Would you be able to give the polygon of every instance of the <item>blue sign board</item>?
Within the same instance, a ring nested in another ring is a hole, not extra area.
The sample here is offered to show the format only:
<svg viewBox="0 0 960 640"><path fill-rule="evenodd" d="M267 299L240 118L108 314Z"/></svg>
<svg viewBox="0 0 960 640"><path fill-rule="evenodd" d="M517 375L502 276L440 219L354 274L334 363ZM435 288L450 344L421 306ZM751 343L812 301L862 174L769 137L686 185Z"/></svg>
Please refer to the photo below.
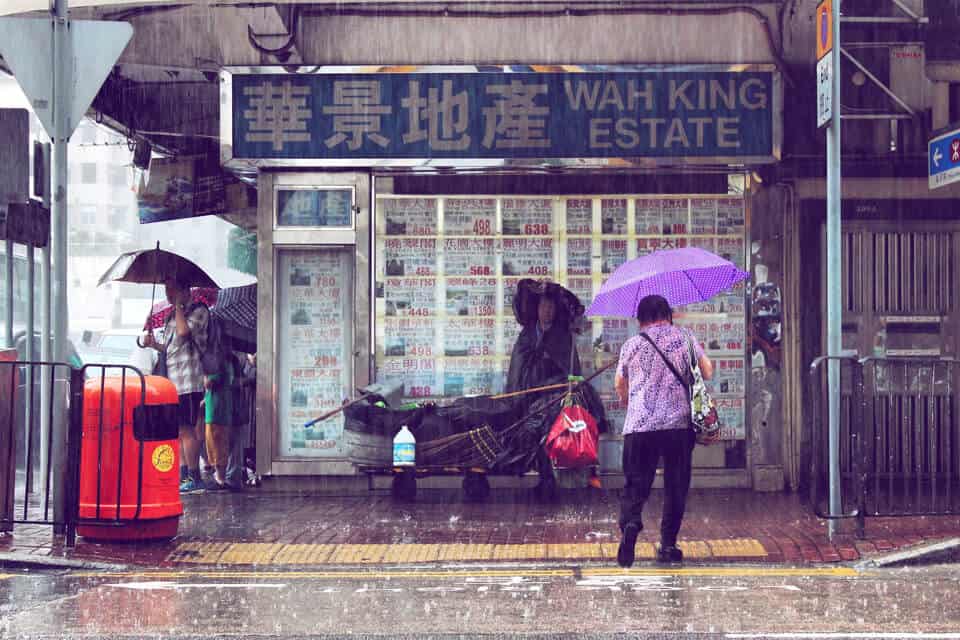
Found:
<svg viewBox="0 0 960 640"><path fill-rule="evenodd" d="M462 158L609 158L620 157L717 159L723 161L773 161L778 152L775 121L778 107L776 73L772 71L669 70L665 71L546 73L498 73L233 74L231 84L232 132L232 158L259 160L352 160Z"/></svg>
<svg viewBox="0 0 960 640"><path fill-rule="evenodd" d="M928 144L928 166L929 188L933 189L947 185L954 182L960 181L960 129L934 137Z"/></svg>

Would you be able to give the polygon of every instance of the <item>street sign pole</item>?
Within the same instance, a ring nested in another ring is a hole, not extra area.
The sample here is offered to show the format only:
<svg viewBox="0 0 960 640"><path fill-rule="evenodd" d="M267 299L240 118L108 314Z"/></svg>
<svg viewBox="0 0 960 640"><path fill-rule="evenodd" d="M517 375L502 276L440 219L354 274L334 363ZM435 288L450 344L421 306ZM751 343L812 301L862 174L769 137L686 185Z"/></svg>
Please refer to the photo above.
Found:
<svg viewBox="0 0 960 640"><path fill-rule="evenodd" d="M44 362L52 361L51 309L52 273L51 254L52 248L50 241L42 248L40 322L41 348L40 359ZM45 497L51 494L47 490L49 479L47 472L49 460L50 425L52 394L49 367L40 367L40 468L42 472L40 490ZM42 154L43 175L45 182L43 193L43 206L49 210L51 206L50 176L51 172L51 145L44 144L34 151ZM43 508L48 508L46 502Z"/></svg>
<svg viewBox="0 0 960 640"><path fill-rule="evenodd" d="M841 61L840 32L840 0L833 0L831 13L832 47L828 54L832 59L831 119L827 132L827 213L826 217L827 271L827 355L834 359L828 360L829 483L829 510L831 516L839 516L842 509L840 487L840 363L835 358L841 355L842 346L841 213L841 136L840 65ZM828 534L832 540L838 532L837 519L829 519Z"/></svg>
<svg viewBox="0 0 960 640"><path fill-rule="evenodd" d="M52 307L53 349L54 361L68 362L67 346L68 316L67 293L67 242L68 140L71 132L69 118L72 96L68 94L72 83L72 55L68 23L68 0L52 0L51 8L53 27L53 91L52 172L51 249L54 271L52 280L55 284ZM52 448L53 493L57 498L54 503L54 520L60 523L65 522L66 503L60 497L65 495L66 481L66 432L67 428L66 409L67 380L58 380L54 385L53 405L54 409L53 442L59 445Z"/></svg>
<svg viewBox="0 0 960 640"><path fill-rule="evenodd" d="M68 363L67 245L68 215L68 143L70 137L133 35L132 25L121 22L93 21L69 21L68 16L68 0L50 0L50 18L0 18L0 53L16 78L53 143L50 197L51 203L51 229L50 248L44 257L44 294L42 322L51 324L53 337L52 352L45 361ZM62 379L54 384L52 392L51 458L55 521L64 522L64 497L66 460L66 401L68 380L61 368L59 374ZM47 283L52 284L54 295L50 305ZM52 260L52 272L47 268ZM48 384L41 392L50 390ZM50 345L45 339L42 346ZM43 401L44 408L51 407Z"/></svg>

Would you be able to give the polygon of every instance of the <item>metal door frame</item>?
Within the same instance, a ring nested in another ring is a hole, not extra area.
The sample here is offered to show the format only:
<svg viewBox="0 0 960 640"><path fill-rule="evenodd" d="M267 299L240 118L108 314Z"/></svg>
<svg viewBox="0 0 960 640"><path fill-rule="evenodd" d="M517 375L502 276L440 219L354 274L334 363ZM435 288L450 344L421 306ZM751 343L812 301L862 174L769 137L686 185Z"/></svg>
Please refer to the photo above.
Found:
<svg viewBox="0 0 960 640"><path fill-rule="evenodd" d="M371 379L370 326L371 291L369 286L370 274L371 177L369 173L324 171L281 172L261 171L258 177L259 202L258 207L258 300L256 411L257 470L260 475L302 476L307 475L355 475L356 471L345 457L331 458L285 457L279 454L280 428L278 398L274 391L278 382L276 306L278 296L275 286L277 271L278 250L345 247L354 249L354 269L353 388L367 387ZM305 189L351 188L354 195L354 219L352 228L312 227L277 227L277 193L280 188Z"/></svg>

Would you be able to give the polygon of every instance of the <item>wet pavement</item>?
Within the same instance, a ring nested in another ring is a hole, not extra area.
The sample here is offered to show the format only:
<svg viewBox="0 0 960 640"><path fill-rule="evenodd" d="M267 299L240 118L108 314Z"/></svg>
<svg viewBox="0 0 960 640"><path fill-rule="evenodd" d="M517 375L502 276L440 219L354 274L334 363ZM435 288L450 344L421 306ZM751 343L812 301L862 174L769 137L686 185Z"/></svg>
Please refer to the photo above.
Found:
<svg viewBox="0 0 960 640"><path fill-rule="evenodd" d="M530 634L534 637L557 637L572 633L598 637L619 633L637 637L768 637L772 634L829 633L954 634L960 630L960 609L955 605L960 579L953 566L859 572L844 566L777 567L766 565L711 565L664 568L642 566L626 571L607 567L540 563L523 565L407 567L346 567L329 571L231 571L202 569L128 572L7 573L0 575L0 638L41 637L335 637L358 634L386 637L505 637Z"/></svg>
<svg viewBox="0 0 960 640"><path fill-rule="evenodd" d="M171 542L100 544L81 538L75 548L69 549L44 526L18 526L12 535L0 535L0 559L5 552L148 567L265 565L281 567L312 565L433 563L447 561L571 561L610 564L619 534L616 523L619 495L617 491L567 490L553 503L537 503L526 490L496 490L485 503L466 503L456 490L421 490L415 503L396 503L384 490L341 497L308 494L281 494L252 489L240 494L207 494L184 496L185 511L177 538ZM695 562L836 563L848 562L919 543L960 535L960 517L868 519L866 540L857 540L848 521L842 535L828 541L826 524L812 514L809 507L796 495L729 490L692 491L680 538L689 559ZM641 533L637 557L651 559L658 534L662 493L656 490L645 512L646 529Z"/></svg>

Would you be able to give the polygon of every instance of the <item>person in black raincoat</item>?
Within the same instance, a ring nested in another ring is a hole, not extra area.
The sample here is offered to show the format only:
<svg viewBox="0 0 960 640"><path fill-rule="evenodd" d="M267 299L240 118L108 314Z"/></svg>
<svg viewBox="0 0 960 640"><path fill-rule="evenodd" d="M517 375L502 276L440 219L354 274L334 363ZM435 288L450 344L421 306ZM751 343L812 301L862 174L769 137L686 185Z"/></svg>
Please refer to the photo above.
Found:
<svg viewBox="0 0 960 640"><path fill-rule="evenodd" d="M569 375L582 375L581 364L575 346L575 334L584 312L584 307L573 293L555 283L524 279L519 282L513 305L516 319L523 327L512 350L505 390L508 393L554 384L567 382ZM551 462L542 447L537 451L536 464L541 479L535 491L543 497L551 497L557 488ZM585 400L601 431L605 431L606 423L602 403L592 387L584 385L580 388ZM517 398L518 410L524 412L545 393L532 393ZM556 411L547 412L542 421L543 436L548 431L559 410L559 404Z"/></svg>
<svg viewBox="0 0 960 640"><path fill-rule="evenodd" d="M511 356L505 392L514 392L533 388L556 382L565 382L568 375L581 375L581 367L569 322L562 311L558 313L558 302L553 298L544 294L537 301L537 320L523 328L513 348Z"/></svg>

